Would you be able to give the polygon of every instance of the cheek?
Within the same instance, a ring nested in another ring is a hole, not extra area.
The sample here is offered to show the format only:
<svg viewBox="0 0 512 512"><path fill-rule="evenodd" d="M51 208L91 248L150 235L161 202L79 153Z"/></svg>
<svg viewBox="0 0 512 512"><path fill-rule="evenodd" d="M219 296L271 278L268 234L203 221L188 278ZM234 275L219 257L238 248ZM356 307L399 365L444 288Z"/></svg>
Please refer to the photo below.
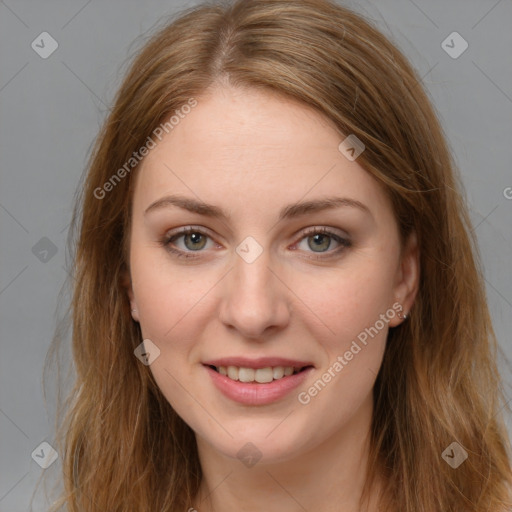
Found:
<svg viewBox="0 0 512 512"><path fill-rule="evenodd" d="M182 324L195 315L198 307L205 298L208 291L214 284L213 275L203 272L199 275L199 270L192 268L184 270L170 264L169 258L163 249L148 248L144 249L132 249L131 258L131 270L132 284L139 314L141 328L145 337L159 339L162 343L167 339L174 339Z"/></svg>
<svg viewBox="0 0 512 512"><path fill-rule="evenodd" d="M379 320L382 314L386 315L393 303L392 276L391 263L373 258L362 260L346 268L333 269L331 273L298 279L293 288L297 295L313 314L308 314L315 329L317 339L322 338L329 352L341 350L361 333L362 340L366 331L378 322L377 329L383 332L379 339L385 338L388 324L385 318L383 326ZM387 316L392 318L394 311L390 311Z"/></svg>
<svg viewBox="0 0 512 512"><path fill-rule="evenodd" d="M149 339L158 347L160 354L149 367L159 388L169 403L178 411L186 411L194 406L187 391L187 385L194 377L191 362L195 347L204 327L198 319L203 315L208 290L215 284L213 279L192 277L193 272L185 272L173 267L154 250L132 252L131 268L132 284L139 314L139 321L143 339Z"/></svg>
<svg viewBox="0 0 512 512"><path fill-rule="evenodd" d="M392 307L390 271L384 272L385 265L377 264L372 266L367 264L360 270L354 269L350 272L340 272L321 287L300 287L304 301L316 315L309 324L311 335L323 352L322 362L315 379L305 387L299 390L298 401L309 415L323 417L328 409L331 420L322 426L326 431L335 430L339 424L345 422L365 401L372 390L383 359L390 320L394 319L395 311Z"/></svg>

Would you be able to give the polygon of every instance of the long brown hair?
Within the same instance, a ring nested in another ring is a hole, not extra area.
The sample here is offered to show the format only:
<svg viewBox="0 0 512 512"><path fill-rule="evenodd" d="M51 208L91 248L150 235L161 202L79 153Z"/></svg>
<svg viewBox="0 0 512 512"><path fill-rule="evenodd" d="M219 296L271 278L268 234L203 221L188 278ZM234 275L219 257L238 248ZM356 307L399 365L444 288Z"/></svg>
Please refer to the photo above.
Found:
<svg viewBox="0 0 512 512"><path fill-rule="evenodd" d="M185 510L192 505L202 477L193 432L175 413L158 388L149 370L133 355L142 338L139 325L132 320L126 290L131 203L136 166L127 170L126 163L161 123L193 98L200 102L201 94L214 84L224 80L237 87L254 87L291 97L318 110L338 128L342 137L354 133L367 147L357 160L389 193L403 240L413 231L417 234L420 252L420 288L408 321L389 332L385 356L374 387L374 412L366 494L379 467L386 476L381 509L405 512L483 511L504 512L512 508L510 446L503 418L504 393L496 362L498 347L490 320L477 245L464 200L462 185L438 120L416 73L400 51L363 17L328 0L240 0L233 3L209 3L187 10L153 36L138 54L122 84L92 152L88 172L73 215L72 352L76 375L67 399L58 413L57 445L63 461L64 490L51 511L66 505L69 512L144 512ZM460 445L469 456L456 470L441 455L454 443ZM125 166L121 179L112 181L112 175ZM105 198L98 193L111 180ZM51 353L55 352L61 336L56 336Z"/></svg>

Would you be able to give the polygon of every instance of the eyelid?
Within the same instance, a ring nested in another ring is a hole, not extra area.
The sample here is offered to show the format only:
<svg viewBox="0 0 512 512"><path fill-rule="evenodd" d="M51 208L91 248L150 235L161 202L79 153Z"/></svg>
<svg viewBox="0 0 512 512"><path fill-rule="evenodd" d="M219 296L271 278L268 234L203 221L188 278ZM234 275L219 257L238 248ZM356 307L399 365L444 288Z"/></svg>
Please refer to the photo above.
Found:
<svg viewBox="0 0 512 512"><path fill-rule="evenodd" d="M327 261L333 258L340 257L342 252L349 248L353 245L351 237L345 232L340 233L338 228L335 228L327 226L313 226L300 231L300 238L293 245L295 246L301 243L310 236L313 236L318 234L327 236L333 240L339 245L337 248L332 249L322 252L306 251L308 255L302 257L308 260Z"/></svg>
<svg viewBox="0 0 512 512"><path fill-rule="evenodd" d="M345 249L352 246L352 241L350 236L345 232L340 233L341 229L328 226L317 226L319 225L301 229L294 234L294 238L300 235L300 238L291 245L296 246L309 236L313 236L317 234L323 234L335 240L340 245L335 249L329 250L325 252L308 252L313 256L303 256L307 259L327 260L329 257L333 257L337 255ZM195 251L186 251L171 247L171 241L191 233L198 233L209 238L215 243L217 243L207 228L200 226L188 225L166 233L160 241L160 244L168 251L179 257L190 258L195 258L199 257L203 250ZM193 255L196 251L198 255Z"/></svg>
<svg viewBox="0 0 512 512"><path fill-rule="evenodd" d="M343 239L350 240L351 238L349 234L341 229L329 226L321 225L316 225L318 226L313 226L299 230L294 236L298 236L300 234L302 238L308 235L313 235L319 233L323 233L336 236Z"/></svg>
<svg viewBox="0 0 512 512"><path fill-rule="evenodd" d="M165 233L163 237L159 241L162 246L167 250L172 253L178 255L184 255L188 254L187 258L194 257L194 252L198 252L199 253L204 251L185 251L181 249L176 249L171 247L171 242L173 239L177 239L192 233L198 233L208 238L213 242L217 244L207 228L200 226L188 225Z"/></svg>

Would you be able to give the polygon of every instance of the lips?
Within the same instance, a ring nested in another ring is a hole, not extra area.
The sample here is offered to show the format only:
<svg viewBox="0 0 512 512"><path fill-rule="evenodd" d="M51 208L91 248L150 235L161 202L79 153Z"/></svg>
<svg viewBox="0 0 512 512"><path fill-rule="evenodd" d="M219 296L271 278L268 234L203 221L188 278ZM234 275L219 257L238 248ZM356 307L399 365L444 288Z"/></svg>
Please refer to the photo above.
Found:
<svg viewBox="0 0 512 512"><path fill-rule="evenodd" d="M206 361L202 364L210 375L215 386L227 397L237 402L249 405L264 405L275 401L283 397L299 385L314 367L310 362L281 358L270 357L254 359L232 357Z"/></svg>

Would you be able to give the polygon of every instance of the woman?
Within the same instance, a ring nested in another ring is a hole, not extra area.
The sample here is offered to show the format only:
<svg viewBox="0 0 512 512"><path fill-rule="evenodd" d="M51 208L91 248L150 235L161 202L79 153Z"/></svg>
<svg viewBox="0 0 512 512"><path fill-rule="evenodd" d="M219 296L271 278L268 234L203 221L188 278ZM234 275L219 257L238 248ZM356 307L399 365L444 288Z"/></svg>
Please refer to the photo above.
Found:
<svg viewBox="0 0 512 512"><path fill-rule="evenodd" d="M488 311L476 249L458 178L438 121L414 71L396 47L357 14L328 1L241 0L229 5L207 4L192 9L156 34L132 63L97 142L74 219L78 232L74 265L73 354L77 377L60 430L65 492L53 510L65 504L70 511L288 510L354 511L506 511L512 506L510 448L502 417L503 395L495 358L496 343Z"/></svg>

